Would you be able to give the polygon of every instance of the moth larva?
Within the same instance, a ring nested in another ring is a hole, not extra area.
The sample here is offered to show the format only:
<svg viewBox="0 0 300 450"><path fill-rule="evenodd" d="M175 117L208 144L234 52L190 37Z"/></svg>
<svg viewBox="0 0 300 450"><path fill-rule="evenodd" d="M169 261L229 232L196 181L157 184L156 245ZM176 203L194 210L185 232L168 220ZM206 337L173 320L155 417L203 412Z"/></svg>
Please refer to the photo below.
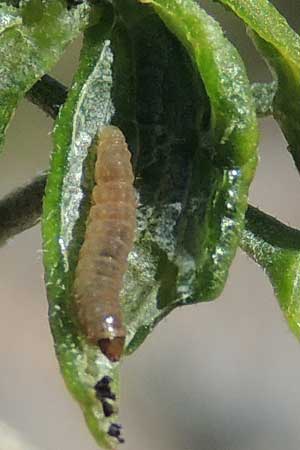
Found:
<svg viewBox="0 0 300 450"><path fill-rule="evenodd" d="M119 300L119 296L122 286L123 276L127 267L127 257L133 245L136 221L136 202L133 184L134 178L130 160L131 156L123 134L117 127L109 126L104 128L98 137L97 150L97 159L95 169L95 186L92 192L92 204L87 222L84 241L79 254L78 264L76 269L74 285L74 293L79 322L88 340L98 345L103 353L112 361L118 361L122 353L125 340L125 332Z"/></svg>

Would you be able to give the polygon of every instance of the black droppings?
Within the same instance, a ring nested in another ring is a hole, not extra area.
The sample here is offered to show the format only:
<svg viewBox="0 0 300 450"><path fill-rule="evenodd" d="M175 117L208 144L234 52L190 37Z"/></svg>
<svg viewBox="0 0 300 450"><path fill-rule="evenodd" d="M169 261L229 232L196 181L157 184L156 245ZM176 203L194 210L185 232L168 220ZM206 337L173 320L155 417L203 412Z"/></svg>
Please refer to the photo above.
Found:
<svg viewBox="0 0 300 450"><path fill-rule="evenodd" d="M116 395L113 393L112 393L110 388L106 388L108 389L103 389L100 391L96 391L96 397L101 401L103 401L105 399L110 399L114 401L116 400Z"/></svg>
<svg viewBox="0 0 300 450"><path fill-rule="evenodd" d="M114 409L112 405L105 400L103 401L102 402L103 412L105 416L105 417L109 417L114 414Z"/></svg>
<svg viewBox="0 0 300 450"><path fill-rule="evenodd" d="M99 400L102 401L105 399L110 399L115 401L116 400L116 396L111 390L110 384L112 380L109 376L105 376L99 381L98 381L94 387L95 391L96 391L96 395Z"/></svg>
<svg viewBox="0 0 300 450"><path fill-rule="evenodd" d="M115 438L120 442L118 443L124 443L125 441L121 436L121 430L122 426L121 425L116 423L112 423L109 428L108 432L108 436L109 435Z"/></svg>
<svg viewBox="0 0 300 450"><path fill-rule="evenodd" d="M102 405L103 411L105 417L109 417L113 415L115 412L114 406L109 402L107 401L108 399L114 401L116 400L116 395L111 391L111 387L110 384L112 380L109 376L105 376L100 380L98 381L94 387L94 388L96 392L96 396L100 401Z"/></svg>
<svg viewBox="0 0 300 450"><path fill-rule="evenodd" d="M108 376L103 376L103 378L98 382L101 383L103 385L108 385L112 382L112 378Z"/></svg>

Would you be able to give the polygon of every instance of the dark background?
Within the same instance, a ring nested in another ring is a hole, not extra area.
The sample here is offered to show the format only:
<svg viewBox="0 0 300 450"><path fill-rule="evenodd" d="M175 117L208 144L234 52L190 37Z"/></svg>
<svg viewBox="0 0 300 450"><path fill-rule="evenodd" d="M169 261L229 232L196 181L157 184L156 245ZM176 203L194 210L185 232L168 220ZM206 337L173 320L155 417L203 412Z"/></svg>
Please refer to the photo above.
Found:
<svg viewBox="0 0 300 450"><path fill-rule="evenodd" d="M160 325L135 354L124 362L122 370L123 381L121 419L125 429L126 443L122 450L298 450L300 442L300 345L288 330L273 294L271 286L261 270L243 254L239 252L232 267L226 289L218 301L183 308L174 312ZM41 258L40 227L37 227L17 237L0 250L0 317L0 420L17 429L40 450L96 450L96 446L85 425L80 410L67 391L58 370L47 320L47 305L43 281ZM291 225L300 227L300 183L279 128L272 119L261 120L261 162L251 190L251 202ZM47 166L51 147L51 122L37 108L24 101L20 106L9 130L5 151L1 158L0 195L25 182ZM203 0L202 5L221 20L227 35L239 48L247 64L251 80L269 80L270 76L264 63L256 53L240 22L218 5ZM76 41L52 73L62 81L68 84L76 67L80 42ZM273 2L288 19L295 30L300 30L300 0L283 0ZM0 450L28 450L24 445L8 443L7 433L0 425Z"/></svg>

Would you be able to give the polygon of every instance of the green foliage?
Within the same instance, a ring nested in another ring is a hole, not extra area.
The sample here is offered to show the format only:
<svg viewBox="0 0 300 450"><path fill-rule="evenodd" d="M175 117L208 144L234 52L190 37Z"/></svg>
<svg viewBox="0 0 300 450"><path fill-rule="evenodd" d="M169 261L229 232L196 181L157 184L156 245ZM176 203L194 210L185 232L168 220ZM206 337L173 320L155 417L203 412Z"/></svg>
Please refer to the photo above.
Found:
<svg viewBox="0 0 300 450"><path fill-rule="evenodd" d="M253 97L255 102L256 108L256 113L258 117L264 117L269 116L273 114L273 107L274 97L276 93L277 89L277 85L276 81L271 83L253 83L251 87Z"/></svg>
<svg viewBox="0 0 300 450"><path fill-rule="evenodd" d="M265 58L272 71L278 84L278 88L274 100L274 117L279 123L289 144L289 149L291 152L298 170L300 170L300 102L296 100L300 98L300 38L298 34L293 31L286 21L268 0L216 0L233 10L248 26L250 30L250 35L253 39L258 49ZM287 101L287 99L294 99L296 101Z"/></svg>
<svg viewBox="0 0 300 450"><path fill-rule="evenodd" d="M266 59L275 78L275 82L268 87L254 86L254 96L256 89L257 111L270 111L268 98L273 100L272 110L274 117L279 123L288 142L290 150L298 170L300 169L300 42L300 37L291 29L286 21L268 0L216 0L228 7L243 20L250 30L249 32L262 56ZM250 207L247 214L247 226L241 244L245 251L258 262L267 273L274 288L275 293L291 328L297 337L300 337L299 328L299 313L300 295L298 287L298 282L300 267L297 261L299 256L298 233L266 215ZM277 85L276 93L273 89ZM276 241L272 240L276 235Z"/></svg>
<svg viewBox="0 0 300 450"><path fill-rule="evenodd" d="M121 300L127 332L127 353L132 352L144 339L158 321L177 305L215 298L223 288L231 261L237 246L245 208L248 188L256 161L256 121L250 88L240 61L236 62L236 52L229 44L228 64L237 75L241 91L238 97L244 105L245 112L232 108L233 114L224 127L231 127L243 117L246 124L242 126L247 148L252 146L251 160L240 167L240 149L232 147L232 157L226 162L219 156L217 146L206 123L209 107L201 79L181 44L174 38L151 9L124 1L116 3L120 17L119 21L112 23L112 10L108 8L100 23L86 33L80 64L67 100L56 123L54 138L54 151L44 205L43 235L44 239L44 258L50 309L50 321L62 370L68 385L81 404L89 423L101 407L92 388L104 374L111 376L117 365L109 365L105 357L85 340L77 326L76 317L72 317L72 287L74 271L83 237L93 178L94 153L89 150L97 128L109 123L117 124L125 132L133 153L139 199L137 234L134 249L130 257ZM97 440L104 446L102 430L93 430ZM103 416L100 425L106 431L114 417L107 421ZM96 359L98 371L93 370L94 380L86 382ZM224 39L220 29L216 25L215 36ZM220 150L229 145L225 138ZM86 404L86 395L95 402ZM223 97L230 96L225 87ZM126 63L126 78L122 75ZM70 341L66 346L66 335ZM85 367L80 367L84 359Z"/></svg>
<svg viewBox="0 0 300 450"><path fill-rule="evenodd" d="M300 281L299 277L300 267L300 231L291 228L283 224L274 218L264 213L253 207L249 207L246 216L246 224L241 241L241 248L247 252L256 262L262 266L269 277L280 305L291 329L298 338L300 338Z"/></svg>
<svg viewBox="0 0 300 450"><path fill-rule="evenodd" d="M49 320L62 373L69 389L80 404L89 427L98 443L105 448L114 448L115 444L107 433L111 422L117 420L113 415L109 420L105 418L101 405L95 394L94 386L105 374L114 380L114 392L119 393L118 382L118 367L109 362L96 347L88 344L78 331L76 322L73 318L72 305L72 285L75 265L80 244L82 240L90 192L93 184L93 173L90 162L86 161L87 153L98 126L109 122L112 111L110 93L112 86L112 75L111 71L112 57L109 41L111 21L104 15L101 27L93 28L86 33L80 59L80 65L75 77L66 102L55 125L54 136L54 149L44 202L44 209L42 226L44 243L44 255L45 273L49 302ZM85 179L81 180L84 172Z"/></svg>
<svg viewBox="0 0 300 450"><path fill-rule="evenodd" d="M89 212L95 160L93 140L98 130L110 123L122 128L130 148L136 178L135 185L139 200L136 237L133 250L130 254L121 297L121 305L127 332L125 354L130 354L139 346L160 320L178 306L215 299L223 290L238 244L263 267L270 278L284 313L294 333L299 337L299 234L253 208L248 209L244 231L248 192L257 163L257 117L274 114L288 139L294 158L299 167L299 145L300 49L299 38L268 0L219 0L240 17L250 29L258 49L267 60L276 76L274 83L250 85L242 60L234 46L226 39L219 24L192 0L117 0L94 2L83 1L79 6L63 0L26 0L19 2L0 2L0 142L18 103L30 88L59 58L68 43L84 29L84 39L79 66L65 102L56 121L53 136L54 146L44 202L42 226L45 274L49 304L49 318L57 355L66 384L82 408L88 425L100 446L114 449L118 441L108 433L111 424L116 423L119 397L119 364L109 362L97 347L88 342L79 327L74 306L73 291L74 274ZM106 418L93 386L104 376L112 377L112 388L117 397L112 416ZM31 91L29 98L41 105L44 90L41 80L38 89ZM27 204L27 191L18 193L21 205ZM55 102L52 97L47 110L55 115ZM9 208L9 199L5 199L2 207ZM26 213L24 227L31 224ZM38 214L40 204L31 211Z"/></svg>
<svg viewBox="0 0 300 450"><path fill-rule="evenodd" d="M27 90L58 61L66 47L87 25L89 14L89 6L83 5L79 8L68 11L60 0L54 0L50 2L43 2L39 0L33 0L22 3L23 6L17 9L0 3L0 58L1 62L0 93L0 148L3 143L6 129L19 101L23 98Z"/></svg>
<svg viewBox="0 0 300 450"><path fill-rule="evenodd" d="M214 170L214 191L210 193L211 201L210 205L205 205L205 230L198 225L196 232L199 237L206 233L206 248L192 244L197 252L197 283L196 299L212 299L219 293L227 277L228 269L236 249L247 203L248 188L253 176L256 165L256 151L258 136L254 104L249 83L244 66L236 50L224 36L218 24L191 0L178 1L152 0L144 3L150 3L158 13L172 32L176 35L185 47L195 68L202 80L210 102L210 124L209 133L212 145L206 141L204 155L206 160L211 160ZM203 214L194 210L186 232L189 236L195 230L196 222ZM206 128L196 118L196 125L203 137ZM201 176L202 161L197 171L197 177L205 176L206 168ZM201 198L203 186L197 192L197 197Z"/></svg>

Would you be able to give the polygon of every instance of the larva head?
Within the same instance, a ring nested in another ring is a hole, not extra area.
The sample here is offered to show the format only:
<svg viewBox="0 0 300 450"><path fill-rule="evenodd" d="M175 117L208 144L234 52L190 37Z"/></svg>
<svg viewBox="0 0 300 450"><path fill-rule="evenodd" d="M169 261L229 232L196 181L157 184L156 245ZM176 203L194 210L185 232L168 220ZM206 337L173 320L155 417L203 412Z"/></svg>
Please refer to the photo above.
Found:
<svg viewBox="0 0 300 450"><path fill-rule="evenodd" d="M98 340L98 344L102 352L111 362L115 362L119 361L123 352L125 341L125 337L115 337L112 339L106 338L100 339Z"/></svg>

